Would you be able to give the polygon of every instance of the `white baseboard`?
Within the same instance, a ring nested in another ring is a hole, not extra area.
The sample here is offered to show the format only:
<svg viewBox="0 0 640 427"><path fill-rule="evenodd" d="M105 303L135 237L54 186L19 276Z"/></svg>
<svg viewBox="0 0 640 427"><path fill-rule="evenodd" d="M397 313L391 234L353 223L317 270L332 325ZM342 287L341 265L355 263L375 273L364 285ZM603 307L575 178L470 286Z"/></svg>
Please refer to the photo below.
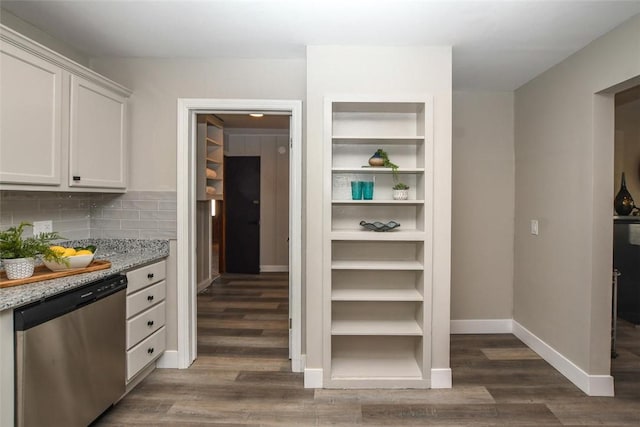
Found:
<svg viewBox="0 0 640 427"><path fill-rule="evenodd" d="M533 350L557 370L585 393L590 396L614 396L614 384L613 377L609 375L590 375L588 374L552 347L514 320L513 323L513 334Z"/></svg>
<svg viewBox="0 0 640 427"><path fill-rule="evenodd" d="M259 270L260 268L260 272L288 272L289 270L289 266L287 265L260 265Z"/></svg>
<svg viewBox="0 0 640 427"><path fill-rule="evenodd" d="M299 359L297 358L293 358L291 359L292 367L292 371L295 372L303 372L305 368L306 364L306 355L304 354L302 355L301 355Z"/></svg>
<svg viewBox="0 0 640 427"><path fill-rule="evenodd" d="M156 368L170 368L175 369L179 368L178 357L178 350L166 350L163 354L156 362Z"/></svg>
<svg viewBox="0 0 640 427"><path fill-rule="evenodd" d="M452 372L450 368L443 368L437 369L433 368L435 369L431 369L431 388L433 389L448 388L452 388Z"/></svg>
<svg viewBox="0 0 640 427"><path fill-rule="evenodd" d="M488 334L511 333L513 332L513 319L474 319L472 320L451 320L450 325L450 334Z"/></svg>
<svg viewBox="0 0 640 427"><path fill-rule="evenodd" d="M304 368L304 388L323 388L323 369L318 369Z"/></svg>

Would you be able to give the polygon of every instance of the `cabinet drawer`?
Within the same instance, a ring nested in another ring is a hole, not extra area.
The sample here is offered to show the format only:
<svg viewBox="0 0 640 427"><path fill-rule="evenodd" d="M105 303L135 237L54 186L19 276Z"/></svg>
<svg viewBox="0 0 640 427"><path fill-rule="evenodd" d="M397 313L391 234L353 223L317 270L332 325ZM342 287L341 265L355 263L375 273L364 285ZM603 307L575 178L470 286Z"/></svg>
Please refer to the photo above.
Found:
<svg viewBox="0 0 640 427"><path fill-rule="evenodd" d="M128 319L161 302L166 298L166 282L162 280L161 282L143 289L133 294L127 295L127 300L126 315Z"/></svg>
<svg viewBox="0 0 640 427"><path fill-rule="evenodd" d="M166 328L162 327L156 332L128 351L127 352L127 381L134 377L139 371L163 353L166 348Z"/></svg>
<svg viewBox="0 0 640 427"><path fill-rule="evenodd" d="M163 302L138 315L127 321L127 348L130 348L160 328L165 325L165 302Z"/></svg>
<svg viewBox="0 0 640 427"><path fill-rule="evenodd" d="M166 278L166 272L165 261L161 261L156 263L130 271L126 273L128 281L127 294L131 294L145 287L158 282Z"/></svg>

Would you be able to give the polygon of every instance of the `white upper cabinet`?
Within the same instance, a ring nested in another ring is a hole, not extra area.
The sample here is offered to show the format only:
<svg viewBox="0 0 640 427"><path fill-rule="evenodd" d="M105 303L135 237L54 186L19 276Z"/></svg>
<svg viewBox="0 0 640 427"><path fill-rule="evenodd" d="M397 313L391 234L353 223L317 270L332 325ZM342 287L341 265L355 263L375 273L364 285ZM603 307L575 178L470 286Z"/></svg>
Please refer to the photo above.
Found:
<svg viewBox="0 0 640 427"><path fill-rule="evenodd" d="M0 181L4 183L19 183L49 185L61 185L60 161L61 143L62 79L62 70L49 62L2 42L0 49L0 93L2 97L0 103Z"/></svg>
<svg viewBox="0 0 640 427"><path fill-rule="evenodd" d="M8 28L0 25L0 92L2 96L0 106L0 190L60 191L125 192L127 183L127 99L131 93L128 89L36 43Z"/></svg>
<svg viewBox="0 0 640 427"><path fill-rule="evenodd" d="M69 149L70 172L68 186L73 187L81 187L126 188L126 160L125 155L126 145L125 135L126 99L108 90L85 79L75 76L71 76L71 89Z"/></svg>

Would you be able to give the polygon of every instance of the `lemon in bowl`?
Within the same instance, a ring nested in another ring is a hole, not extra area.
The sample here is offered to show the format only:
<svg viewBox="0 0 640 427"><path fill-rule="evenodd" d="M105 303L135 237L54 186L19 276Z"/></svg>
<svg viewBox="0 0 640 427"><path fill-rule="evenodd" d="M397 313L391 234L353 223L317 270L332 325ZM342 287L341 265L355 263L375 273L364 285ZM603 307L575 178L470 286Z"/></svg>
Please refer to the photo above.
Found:
<svg viewBox="0 0 640 427"><path fill-rule="evenodd" d="M43 259L43 262L47 268L53 271L58 271L71 269L84 268L91 264L96 253L86 249L81 249L77 250L73 248L66 248L59 246L56 247L49 248L61 255L68 264L67 266L64 262L59 262Z"/></svg>

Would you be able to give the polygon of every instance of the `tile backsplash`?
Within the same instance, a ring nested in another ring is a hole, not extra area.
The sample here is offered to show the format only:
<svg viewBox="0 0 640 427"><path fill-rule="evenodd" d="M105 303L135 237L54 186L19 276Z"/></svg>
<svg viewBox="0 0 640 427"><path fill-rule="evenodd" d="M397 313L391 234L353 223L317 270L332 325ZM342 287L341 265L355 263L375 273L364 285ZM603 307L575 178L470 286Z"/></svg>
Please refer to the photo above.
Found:
<svg viewBox="0 0 640 427"><path fill-rule="evenodd" d="M105 238L156 239L176 239L176 222L177 208L175 191L131 191L121 194L10 191L0 191L0 230L18 224L22 221L30 222L48 220L53 220L53 230L58 232L68 239Z"/></svg>

